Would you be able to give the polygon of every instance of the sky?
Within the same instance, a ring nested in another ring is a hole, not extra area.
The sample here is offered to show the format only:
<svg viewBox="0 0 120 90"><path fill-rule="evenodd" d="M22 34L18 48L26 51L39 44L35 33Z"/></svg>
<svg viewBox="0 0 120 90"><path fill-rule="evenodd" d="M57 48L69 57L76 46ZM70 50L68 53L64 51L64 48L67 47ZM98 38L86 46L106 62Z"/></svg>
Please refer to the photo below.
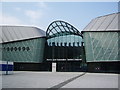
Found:
<svg viewBox="0 0 120 90"><path fill-rule="evenodd" d="M1 8L0 17L0 25L16 25L29 26L33 26L38 27L43 30L46 31L49 24L57 20L61 20L65 21L69 23L75 27L80 31L84 29L87 24L93 19L97 17L113 13L117 13L118 11L118 3L116 2L4 2L0 3L0 10Z"/></svg>

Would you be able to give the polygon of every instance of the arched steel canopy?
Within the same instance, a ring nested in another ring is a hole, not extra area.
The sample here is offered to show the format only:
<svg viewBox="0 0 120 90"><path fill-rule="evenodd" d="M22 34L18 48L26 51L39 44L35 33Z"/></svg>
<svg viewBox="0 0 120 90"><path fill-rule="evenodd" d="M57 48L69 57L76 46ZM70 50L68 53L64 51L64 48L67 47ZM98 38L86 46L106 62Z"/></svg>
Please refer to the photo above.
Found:
<svg viewBox="0 0 120 90"><path fill-rule="evenodd" d="M60 36L69 35L77 35L82 37L82 35L75 27L68 23L63 21L57 20L59 21L53 21L48 27L46 32L46 36L47 38L51 38Z"/></svg>

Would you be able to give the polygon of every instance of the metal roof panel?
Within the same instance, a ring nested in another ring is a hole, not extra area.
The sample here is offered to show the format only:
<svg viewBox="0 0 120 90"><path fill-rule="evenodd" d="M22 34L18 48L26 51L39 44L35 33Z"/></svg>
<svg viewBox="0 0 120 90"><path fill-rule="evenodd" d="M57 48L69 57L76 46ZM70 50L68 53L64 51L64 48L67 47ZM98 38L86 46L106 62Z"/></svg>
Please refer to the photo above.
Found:
<svg viewBox="0 0 120 90"><path fill-rule="evenodd" d="M120 31L120 13L115 13L113 14L106 15L104 16L98 17L91 21L86 27L86 29L85 27L83 31Z"/></svg>
<svg viewBox="0 0 120 90"><path fill-rule="evenodd" d="M20 40L28 39L33 38L42 37L46 36L45 33L46 32L40 29L35 27L21 26L0 26L1 29L2 27L2 36L3 42L17 41Z"/></svg>
<svg viewBox="0 0 120 90"><path fill-rule="evenodd" d="M99 26L98 31L102 31L100 30L105 31L106 31L108 27L113 21L116 15L117 14L113 14L111 15L105 16L106 18L102 23L100 27ZM116 20L116 22L117 22L117 21Z"/></svg>
<svg viewBox="0 0 120 90"><path fill-rule="evenodd" d="M95 23L91 29L91 31L97 31L101 25L103 23L101 22L105 22L103 21L107 18L105 17L100 17L102 18L98 18L96 23Z"/></svg>
<svg viewBox="0 0 120 90"><path fill-rule="evenodd" d="M106 31L111 30L116 30L114 29L118 30L118 15L117 13L115 17L106 30Z"/></svg>

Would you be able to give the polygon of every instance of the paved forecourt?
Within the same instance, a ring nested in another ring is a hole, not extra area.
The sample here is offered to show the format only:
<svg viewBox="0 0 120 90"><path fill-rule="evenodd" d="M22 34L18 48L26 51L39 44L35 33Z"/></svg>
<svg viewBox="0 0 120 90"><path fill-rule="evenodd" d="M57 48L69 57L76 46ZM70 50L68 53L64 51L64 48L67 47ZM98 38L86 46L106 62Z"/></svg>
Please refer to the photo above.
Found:
<svg viewBox="0 0 120 90"><path fill-rule="evenodd" d="M118 88L118 74L110 74L96 73L92 73L76 72L27 72L22 71L18 72L14 72L14 74L12 75L3 75L2 78L2 88Z"/></svg>

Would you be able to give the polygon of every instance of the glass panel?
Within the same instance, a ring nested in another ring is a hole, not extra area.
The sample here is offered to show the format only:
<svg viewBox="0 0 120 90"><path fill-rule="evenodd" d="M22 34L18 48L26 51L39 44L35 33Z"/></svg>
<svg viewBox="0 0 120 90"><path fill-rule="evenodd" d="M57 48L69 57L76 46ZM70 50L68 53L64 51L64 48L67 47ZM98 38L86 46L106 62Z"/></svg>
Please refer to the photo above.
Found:
<svg viewBox="0 0 120 90"><path fill-rule="evenodd" d="M45 40L44 38L40 38L40 39L29 40L25 41L17 42L12 43L4 44L4 48L5 47L7 48L9 45L10 49L13 48L13 50L7 51L7 50L3 52L3 60L7 61L20 62L42 62L43 60L43 54L44 50L43 50L44 48Z"/></svg>
<svg viewBox="0 0 120 90"><path fill-rule="evenodd" d="M58 27L54 28L59 32L61 32L61 31Z"/></svg>
<svg viewBox="0 0 120 90"><path fill-rule="evenodd" d="M56 25L61 25L61 23L59 22L55 22L58 24Z"/></svg>
<svg viewBox="0 0 120 90"><path fill-rule="evenodd" d="M52 29L52 31L54 34L58 32L54 29Z"/></svg>
<svg viewBox="0 0 120 90"><path fill-rule="evenodd" d="M66 26L66 23L62 22L61 22L63 26Z"/></svg>
<svg viewBox="0 0 120 90"><path fill-rule="evenodd" d="M93 61L94 59L93 58L93 54L91 42L90 34L87 32L85 32L84 35L85 48L86 54L86 60L89 61Z"/></svg>
<svg viewBox="0 0 120 90"><path fill-rule="evenodd" d="M92 60L97 61L116 61L120 60L119 57L119 45L118 47L119 43L118 45L119 42L118 37L118 33L116 32L85 32L84 35L85 46L86 56L87 61L94 61Z"/></svg>
<svg viewBox="0 0 120 90"><path fill-rule="evenodd" d="M58 27L64 32L65 30L62 26Z"/></svg>
<svg viewBox="0 0 120 90"><path fill-rule="evenodd" d="M66 31L70 32L68 31L70 30L66 27L64 27Z"/></svg>

